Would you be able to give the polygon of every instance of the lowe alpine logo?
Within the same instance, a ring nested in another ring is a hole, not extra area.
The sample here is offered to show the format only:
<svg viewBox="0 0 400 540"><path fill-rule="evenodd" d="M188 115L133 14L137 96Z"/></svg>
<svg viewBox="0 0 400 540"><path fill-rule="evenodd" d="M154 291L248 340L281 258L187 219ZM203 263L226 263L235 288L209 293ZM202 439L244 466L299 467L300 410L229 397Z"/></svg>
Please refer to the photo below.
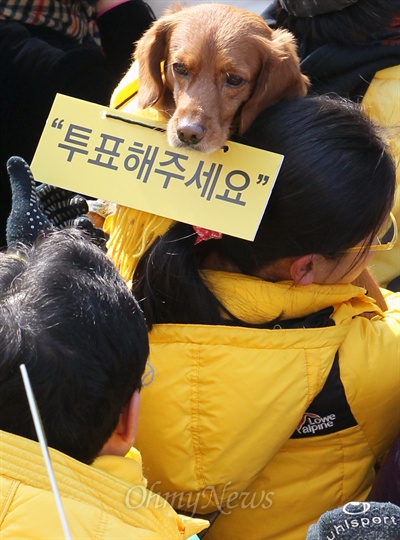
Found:
<svg viewBox="0 0 400 540"><path fill-rule="evenodd" d="M330 414L323 417L317 414L306 412L303 416L301 420L296 429L298 433L303 435L308 434L314 434L334 427L334 422L336 418L336 414ZM318 433L322 435L324 433Z"/></svg>

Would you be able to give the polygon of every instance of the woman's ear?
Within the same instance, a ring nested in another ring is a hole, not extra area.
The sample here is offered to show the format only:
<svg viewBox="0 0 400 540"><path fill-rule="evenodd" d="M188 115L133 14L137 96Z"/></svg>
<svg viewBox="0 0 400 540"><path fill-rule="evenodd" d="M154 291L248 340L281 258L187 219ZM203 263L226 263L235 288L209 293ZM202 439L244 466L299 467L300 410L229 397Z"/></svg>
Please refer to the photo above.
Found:
<svg viewBox="0 0 400 540"><path fill-rule="evenodd" d="M296 284L303 285L308 285L314 282L315 278L315 259L316 255L310 254L295 259L292 263L290 267L290 273L293 280Z"/></svg>

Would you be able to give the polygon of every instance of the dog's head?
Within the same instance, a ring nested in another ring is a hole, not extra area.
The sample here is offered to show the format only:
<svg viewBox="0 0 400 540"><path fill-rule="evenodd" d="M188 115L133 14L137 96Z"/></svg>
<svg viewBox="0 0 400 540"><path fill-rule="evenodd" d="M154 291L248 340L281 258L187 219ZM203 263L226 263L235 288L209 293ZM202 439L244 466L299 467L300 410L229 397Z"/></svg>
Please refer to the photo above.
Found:
<svg viewBox="0 0 400 540"><path fill-rule="evenodd" d="M138 103L140 108L155 107L170 116L167 133L169 142L174 147L188 146L204 152L212 152L223 146L231 131L244 132L261 110L280 100L304 96L307 91L308 79L301 74L293 36L287 31L270 29L261 17L249 11L222 4L201 4L186 8L176 8L156 21L139 41L136 48L136 57L139 69L139 84ZM164 75L160 68L164 62Z"/></svg>

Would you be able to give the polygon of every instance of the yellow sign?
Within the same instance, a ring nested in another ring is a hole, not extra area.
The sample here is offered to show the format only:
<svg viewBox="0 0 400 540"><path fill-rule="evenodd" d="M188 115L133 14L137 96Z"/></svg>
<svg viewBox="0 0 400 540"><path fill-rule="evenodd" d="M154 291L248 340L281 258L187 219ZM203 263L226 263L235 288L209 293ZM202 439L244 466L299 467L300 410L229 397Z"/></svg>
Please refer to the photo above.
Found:
<svg viewBox="0 0 400 540"><path fill-rule="evenodd" d="M253 241L284 157L283 156L228 141L226 149L210 154L169 146L164 131L165 125L158 124L148 125L147 119L59 94L55 99L31 166L36 180L86 195L107 200L179 221Z"/></svg>

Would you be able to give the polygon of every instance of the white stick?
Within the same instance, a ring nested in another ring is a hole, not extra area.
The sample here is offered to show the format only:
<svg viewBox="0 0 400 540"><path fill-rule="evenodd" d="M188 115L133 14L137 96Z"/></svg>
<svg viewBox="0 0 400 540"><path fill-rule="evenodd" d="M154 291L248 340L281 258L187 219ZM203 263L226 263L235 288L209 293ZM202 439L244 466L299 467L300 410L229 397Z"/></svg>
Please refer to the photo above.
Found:
<svg viewBox="0 0 400 540"><path fill-rule="evenodd" d="M58 512L61 522L66 540L71 540L72 538L67 523L65 514L60 496L54 474L49 453L46 439L40 415L33 392L25 364L21 364L20 369L22 376L35 428L42 452L50 482L56 502Z"/></svg>

